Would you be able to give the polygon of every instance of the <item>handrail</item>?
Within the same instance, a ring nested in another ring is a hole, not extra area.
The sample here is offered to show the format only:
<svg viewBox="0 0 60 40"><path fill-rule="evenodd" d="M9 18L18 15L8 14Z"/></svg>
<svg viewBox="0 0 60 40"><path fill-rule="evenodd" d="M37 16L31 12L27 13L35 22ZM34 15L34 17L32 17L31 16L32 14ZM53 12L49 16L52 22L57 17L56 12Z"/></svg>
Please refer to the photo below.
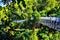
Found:
<svg viewBox="0 0 60 40"><path fill-rule="evenodd" d="M56 30L60 31L60 18L56 17L39 17L42 19L38 22L49 27L50 28L52 28ZM13 22L19 23L20 22L25 22L27 20L13 20ZM32 21L34 18L31 18Z"/></svg>
<svg viewBox="0 0 60 40"><path fill-rule="evenodd" d="M43 20L48 20L53 21L60 22L60 18L56 17L39 17ZM13 22L18 22L16 23L21 22L27 21L26 20L26 19L24 20L13 20ZM31 18L32 21L34 18Z"/></svg>

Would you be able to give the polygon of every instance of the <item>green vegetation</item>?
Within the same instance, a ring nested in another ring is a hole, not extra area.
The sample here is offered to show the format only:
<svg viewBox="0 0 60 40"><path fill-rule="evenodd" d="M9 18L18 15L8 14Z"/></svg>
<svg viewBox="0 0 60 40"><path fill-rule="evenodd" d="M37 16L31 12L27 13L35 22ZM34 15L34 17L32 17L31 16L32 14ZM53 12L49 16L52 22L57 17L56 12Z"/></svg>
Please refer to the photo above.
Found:
<svg viewBox="0 0 60 40"><path fill-rule="evenodd" d="M0 39L3 40L59 40L60 38L60 32L57 31L49 28L46 26L42 26L42 25L38 28L37 24L38 22L39 19L40 21L39 17L45 16L43 17L48 16L46 17L50 16L55 17L60 17L60 0L23 0L19 1L21 0L16 0L16 2L14 2L14 0L13 1L10 5L8 5L5 7L0 7ZM26 19L27 21L20 23L14 23L13 20L23 20L21 19ZM34 18L34 20L29 20L32 18ZM4 28L3 29L3 27L4 27Z"/></svg>

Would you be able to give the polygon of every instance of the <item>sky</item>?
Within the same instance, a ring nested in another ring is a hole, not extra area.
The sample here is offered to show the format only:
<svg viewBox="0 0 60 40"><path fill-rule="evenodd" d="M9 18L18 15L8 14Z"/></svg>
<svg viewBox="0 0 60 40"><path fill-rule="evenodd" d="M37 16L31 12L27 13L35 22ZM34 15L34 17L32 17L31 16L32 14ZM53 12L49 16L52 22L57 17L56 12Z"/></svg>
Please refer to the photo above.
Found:
<svg viewBox="0 0 60 40"><path fill-rule="evenodd" d="M5 7L3 6L7 6L3 4L2 0L0 0L0 6Z"/></svg>
<svg viewBox="0 0 60 40"><path fill-rule="evenodd" d="M0 2L0 6L4 7L5 5L6 7L6 3L4 6L3 2Z"/></svg>
<svg viewBox="0 0 60 40"><path fill-rule="evenodd" d="M4 7L5 5L6 7L6 3L4 6L4 2L3 4L2 0L0 0L0 6ZM13 1L9 0L10 2L9 3Z"/></svg>

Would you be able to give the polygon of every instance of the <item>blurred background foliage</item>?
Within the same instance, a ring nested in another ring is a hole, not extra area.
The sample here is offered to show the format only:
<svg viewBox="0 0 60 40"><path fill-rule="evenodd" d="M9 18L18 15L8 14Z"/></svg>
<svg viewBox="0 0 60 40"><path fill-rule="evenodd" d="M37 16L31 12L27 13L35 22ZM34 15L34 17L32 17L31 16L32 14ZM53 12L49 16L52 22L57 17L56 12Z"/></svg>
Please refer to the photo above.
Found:
<svg viewBox="0 0 60 40"><path fill-rule="evenodd" d="M39 28L36 28L39 26L37 26L39 18L40 17L50 17L48 16L55 17L60 17L60 0L12 0L12 1L9 6L9 3L8 5L4 7L0 7L0 40L59 40L60 38L60 32L57 31L49 28L46 26L44 26L40 24ZM20 23L14 23L13 20L23 20L21 19L26 19L27 21ZM31 20L29 19L34 18L34 20ZM4 0L6 1L7 1L8 0ZM4 3L5 3L5 2L4 1ZM7 3L8 2L6 2L6 3Z"/></svg>

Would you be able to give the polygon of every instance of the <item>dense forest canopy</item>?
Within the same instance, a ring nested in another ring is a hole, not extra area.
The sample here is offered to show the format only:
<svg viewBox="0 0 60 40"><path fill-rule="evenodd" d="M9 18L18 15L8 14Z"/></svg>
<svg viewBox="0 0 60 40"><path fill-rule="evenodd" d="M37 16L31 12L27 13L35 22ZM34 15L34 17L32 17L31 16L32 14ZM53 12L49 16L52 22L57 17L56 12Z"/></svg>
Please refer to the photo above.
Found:
<svg viewBox="0 0 60 40"><path fill-rule="evenodd" d="M12 1L12 3L9 3L11 4L4 7L1 7L0 10L1 10L0 13L1 17L0 20L1 18L4 22L4 20L7 21L7 18L9 22L9 19L14 20L16 20L14 18L16 17L18 19L28 19L30 16L30 18L35 17L36 18L42 16L48 16L46 17L50 16L55 17L60 17L60 3L59 5L60 1L58 0L15 0L17 1L13 0L10 0L6 1L8 0L3 0L5 4L5 1L7 4L8 1ZM0 22L2 22L1 19ZM33 1L34 1L34 2L33 3ZM2 16L3 15L5 16ZM14 16L13 17L13 15L14 15Z"/></svg>
<svg viewBox="0 0 60 40"><path fill-rule="evenodd" d="M8 37L11 37L11 39L14 39L14 40L16 39L17 40L21 39L21 40L29 40L30 39L30 40L38 40L36 36L38 34L38 36L40 39L43 39L43 40L50 40L50 39L53 40L54 39L54 40L58 40L58 35L59 35L59 32L57 32L53 30L53 32L52 31L50 32L50 30L52 30L52 29L49 29L48 27L44 27L45 28L41 27L40 29L38 29L39 30L38 32L36 30L34 31L35 28L37 23L38 23L38 20L40 20L39 17L49 17L50 16L50 17L60 17L60 0L3 0L4 4L7 4L6 6L3 7L2 6L0 6L0 32L1 34L0 34L0 40L2 38L2 39L10 39ZM14 23L13 20L22 20L22 19L26 19L27 21L26 22L22 22L22 23ZM21 31L18 32L16 31L14 31L18 29L18 30L21 30L21 27L22 29L26 29L26 30L22 30L22 33L21 33ZM31 18L34 18L34 20L30 20ZM9 1L13 1L9 3ZM31 29L33 29L33 30L29 30L31 28ZM3 35L4 34L4 36L3 37L1 35ZM30 36L32 36L31 39ZM31 34L33 33L34 35ZM55 34L55 32L57 33ZM8 35L7 37L6 35ZM35 36L34 38L33 36ZM23 39L26 38L26 39ZM28 28L30 28L28 29ZM45 33L45 32L47 32ZM38 33L36 34L36 33ZM20 34L22 34L20 35ZM9 3L9 4L8 4ZM36 31L36 32L35 31ZM54 32L54 33L53 33ZM27 35L27 36L26 35ZM52 37L53 36L53 37ZM4 37L4 38L3 37ZM6 38L5 37L6 37ZM56 37L56 38L55 38Z"/></svg>

